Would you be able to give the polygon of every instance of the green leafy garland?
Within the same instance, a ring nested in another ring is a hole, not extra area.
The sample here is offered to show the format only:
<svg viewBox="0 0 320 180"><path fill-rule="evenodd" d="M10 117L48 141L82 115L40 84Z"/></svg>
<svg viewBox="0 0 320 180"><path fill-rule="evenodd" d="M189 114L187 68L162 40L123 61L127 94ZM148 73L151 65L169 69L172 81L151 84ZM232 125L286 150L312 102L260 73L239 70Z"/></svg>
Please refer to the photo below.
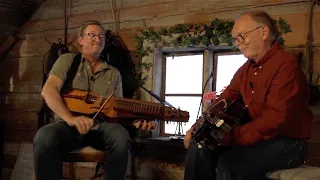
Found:
<svg viewBox="0 0 320 180"><path fill-rule="evenodd" d="M136 44L138 52L138 58L141 59L145 56L148 56L149 54L154 52L154 48L171 47L204 47L220 45L227 45L233 47L234 50L236 50L232 43L232 39L231 32L235 21L224 21L220 19L216 18L211 22L207 24L178 24L174 26L166 28L164 27L156 29L152 27L138 32L135 37ZM276 39L279 44L283 46L284 42L282 35L292 31L289 25L284 19L280 18L274 21L279 30L276 35ZM147 71L152 67L152 63L143 63L141 62L136 64L136 70L141 70L141 67ZM139 72L136 77L140 85L144 84L148 77L147 76L143 78L141 76L143 72Z"/></svg>

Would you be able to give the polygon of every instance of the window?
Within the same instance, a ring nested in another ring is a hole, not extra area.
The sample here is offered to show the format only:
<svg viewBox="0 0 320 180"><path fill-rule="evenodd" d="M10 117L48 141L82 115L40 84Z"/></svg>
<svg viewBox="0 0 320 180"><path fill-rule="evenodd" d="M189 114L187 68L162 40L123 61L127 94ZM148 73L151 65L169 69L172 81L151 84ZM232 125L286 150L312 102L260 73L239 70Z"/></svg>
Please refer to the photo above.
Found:
<svg viewBox="0 0 320 180"><path fill-rule="evenodd" d="M163 64L164 81L162 90L165 100L175 107L189 112L190 117L188 123L182 123L182 129L181 134L185 135L186 131L192 126L197 119L199 110L199 115L201 115L202 109L202 104L200 104L202 95L202 90L204 85L203 81L205 65L209 65L204 61L214 61L214 74L213 72L215 82L212 82L212 91L219 91L223 89L223 87L228 85L234 74L247 60L243 55L231 53L216 53L212 59L204 60L204 54L199 54L183 55L174 57L170 56L165 56ZM175 121L170 123L165 123L161 132L168 134L178 134L179 130L178 124Z"/></svg>
<svg viewBox="0 0 320 180"><path fill-rule="evenodd" d="M216 75L215 89L217 92L217 94L220 94L220 91L226 86L228 86L235 73L247 60L242 54L229 54L223 53L225 54L216 54L215 61L216 65L215 66Z"/></svg>
<svg viewBox="0 0 320 180"><path fill-rule="evenodd" d="M186 132L192 125L195 122L200 104L202 91L203 67L203 54L196 54L198 55L177 56L173 57L168 55L165 60L166 65L165 74L166 72L165 85L165 100L171 104L175 107L189 112L190 117L188 123L182 123L182 130L181 134L185 134ZM165 125L165 134L173 134L178 133L177 124L176 122L172 122Z"/></svg>

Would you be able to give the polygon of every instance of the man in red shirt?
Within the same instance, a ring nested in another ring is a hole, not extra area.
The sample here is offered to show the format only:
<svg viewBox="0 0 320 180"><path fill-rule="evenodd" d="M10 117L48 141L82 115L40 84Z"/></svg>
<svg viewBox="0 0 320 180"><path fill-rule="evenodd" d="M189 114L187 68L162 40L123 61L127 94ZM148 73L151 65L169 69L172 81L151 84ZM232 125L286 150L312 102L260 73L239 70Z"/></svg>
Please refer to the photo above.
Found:
<svg viewBox="0 0 320 180"><path fill-rule="evenodd" d="M206 148L198 148L191 134L195 127L190 128L185 137L184 142L185 146L188 150L185 171L185 180L210 180L214 179L219 180L257 180L264 179L266 173L272 171L276 170L296 167L303 163L307 154L307 148L306 139L310 138L311 134L312 119L313 115L308 106L309 91L308 84L296 58L288 53L280 49L274 38L277 30L272 18L266 13L262 11L252 11L241 14L236 20L232 32L234 44L248 60L245 64L238 69L229 85L216 102L222 99L234 100L241 98L247 108L250 117L250 121L243 125L234 127L230 133L226 133L220 145L211 151Z"/></svg>

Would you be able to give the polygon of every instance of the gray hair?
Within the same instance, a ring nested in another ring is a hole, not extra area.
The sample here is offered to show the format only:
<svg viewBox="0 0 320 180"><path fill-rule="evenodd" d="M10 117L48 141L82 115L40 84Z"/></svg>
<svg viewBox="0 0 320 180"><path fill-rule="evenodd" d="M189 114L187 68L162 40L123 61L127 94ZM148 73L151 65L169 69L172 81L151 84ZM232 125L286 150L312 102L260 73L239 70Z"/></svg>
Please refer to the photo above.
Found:
<svg viewBox="0 0 320 180"><path fill-rule="evenodd" d="M101 23L95 20L87 20L89 21L85 21L79 28L78 32L78 36L82 36L84 31L85 31L86 28L90 25L96 25L101 27L104 32L105 32L105 30Z"/></svg>
<svg viewBox="0 0 320 180"><path fill-rule="evenodd" d="M254 21L260 24L261 24L265 25L269 27L269 31L270 35L269 34L270 41L274 41L278 33L277 25L276 25L274 20L273 20L269 14L264 11L257 10L255 11L250 11L242 13L239 17L244 15L248 15Z"/></svg>

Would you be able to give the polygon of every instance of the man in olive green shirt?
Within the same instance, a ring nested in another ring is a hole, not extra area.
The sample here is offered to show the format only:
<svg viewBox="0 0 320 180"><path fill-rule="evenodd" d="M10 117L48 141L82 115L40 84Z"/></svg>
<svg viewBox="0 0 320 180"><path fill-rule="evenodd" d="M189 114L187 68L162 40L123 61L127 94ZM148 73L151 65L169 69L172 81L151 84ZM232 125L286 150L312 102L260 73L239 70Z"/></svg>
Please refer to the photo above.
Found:
<svg viewBox="0 0 320 180"><path fill-rule="evenodd" d="M115 89L114 95L118 97L122 97L122 83L121 76L118 70L114 67L110 65L105 62L102 63L97 72L93 73L89 62L84 59L86 58L82 55L81 61L76 74L72 83L72 89L78 89L86 91L93 92L99 95L107 97L112 94ZM67 53L60 56L59 58L52 68L49 75L53 75L58 77L64 82L65 82L69 68L70 68L76 54Z"/></svg>
<svg viewBox="0 0 320 180"><path fill-rule="evenodd" d="M34 139L35 169L36 180L60 180L62 169L61 155L85 146L90 145L96 148L106 151L106 174L105 179L112 180L124 180L126 172L131 143L129 134L125 128L119 124L103 122L101 122L96 130L91 130L94 121L90 118L85 116L76 116L71 113L65 105L60 94L60 92L67 78L68 72L74 59L74 55L70 53L61 55L53 66L41 93L48 106L55 114L58 119L58 121L44 126L38 130ZM105 45L105 32L103 27L98 21L87 21L80 27L78 35L78 41L81 46L82 55L80 63L71 85L72 89L77 89L96 93L102 96L107 97L114 92L115 96L122 97L122 83L121 76L118 70L100 59L100 55Z"/></svg>

